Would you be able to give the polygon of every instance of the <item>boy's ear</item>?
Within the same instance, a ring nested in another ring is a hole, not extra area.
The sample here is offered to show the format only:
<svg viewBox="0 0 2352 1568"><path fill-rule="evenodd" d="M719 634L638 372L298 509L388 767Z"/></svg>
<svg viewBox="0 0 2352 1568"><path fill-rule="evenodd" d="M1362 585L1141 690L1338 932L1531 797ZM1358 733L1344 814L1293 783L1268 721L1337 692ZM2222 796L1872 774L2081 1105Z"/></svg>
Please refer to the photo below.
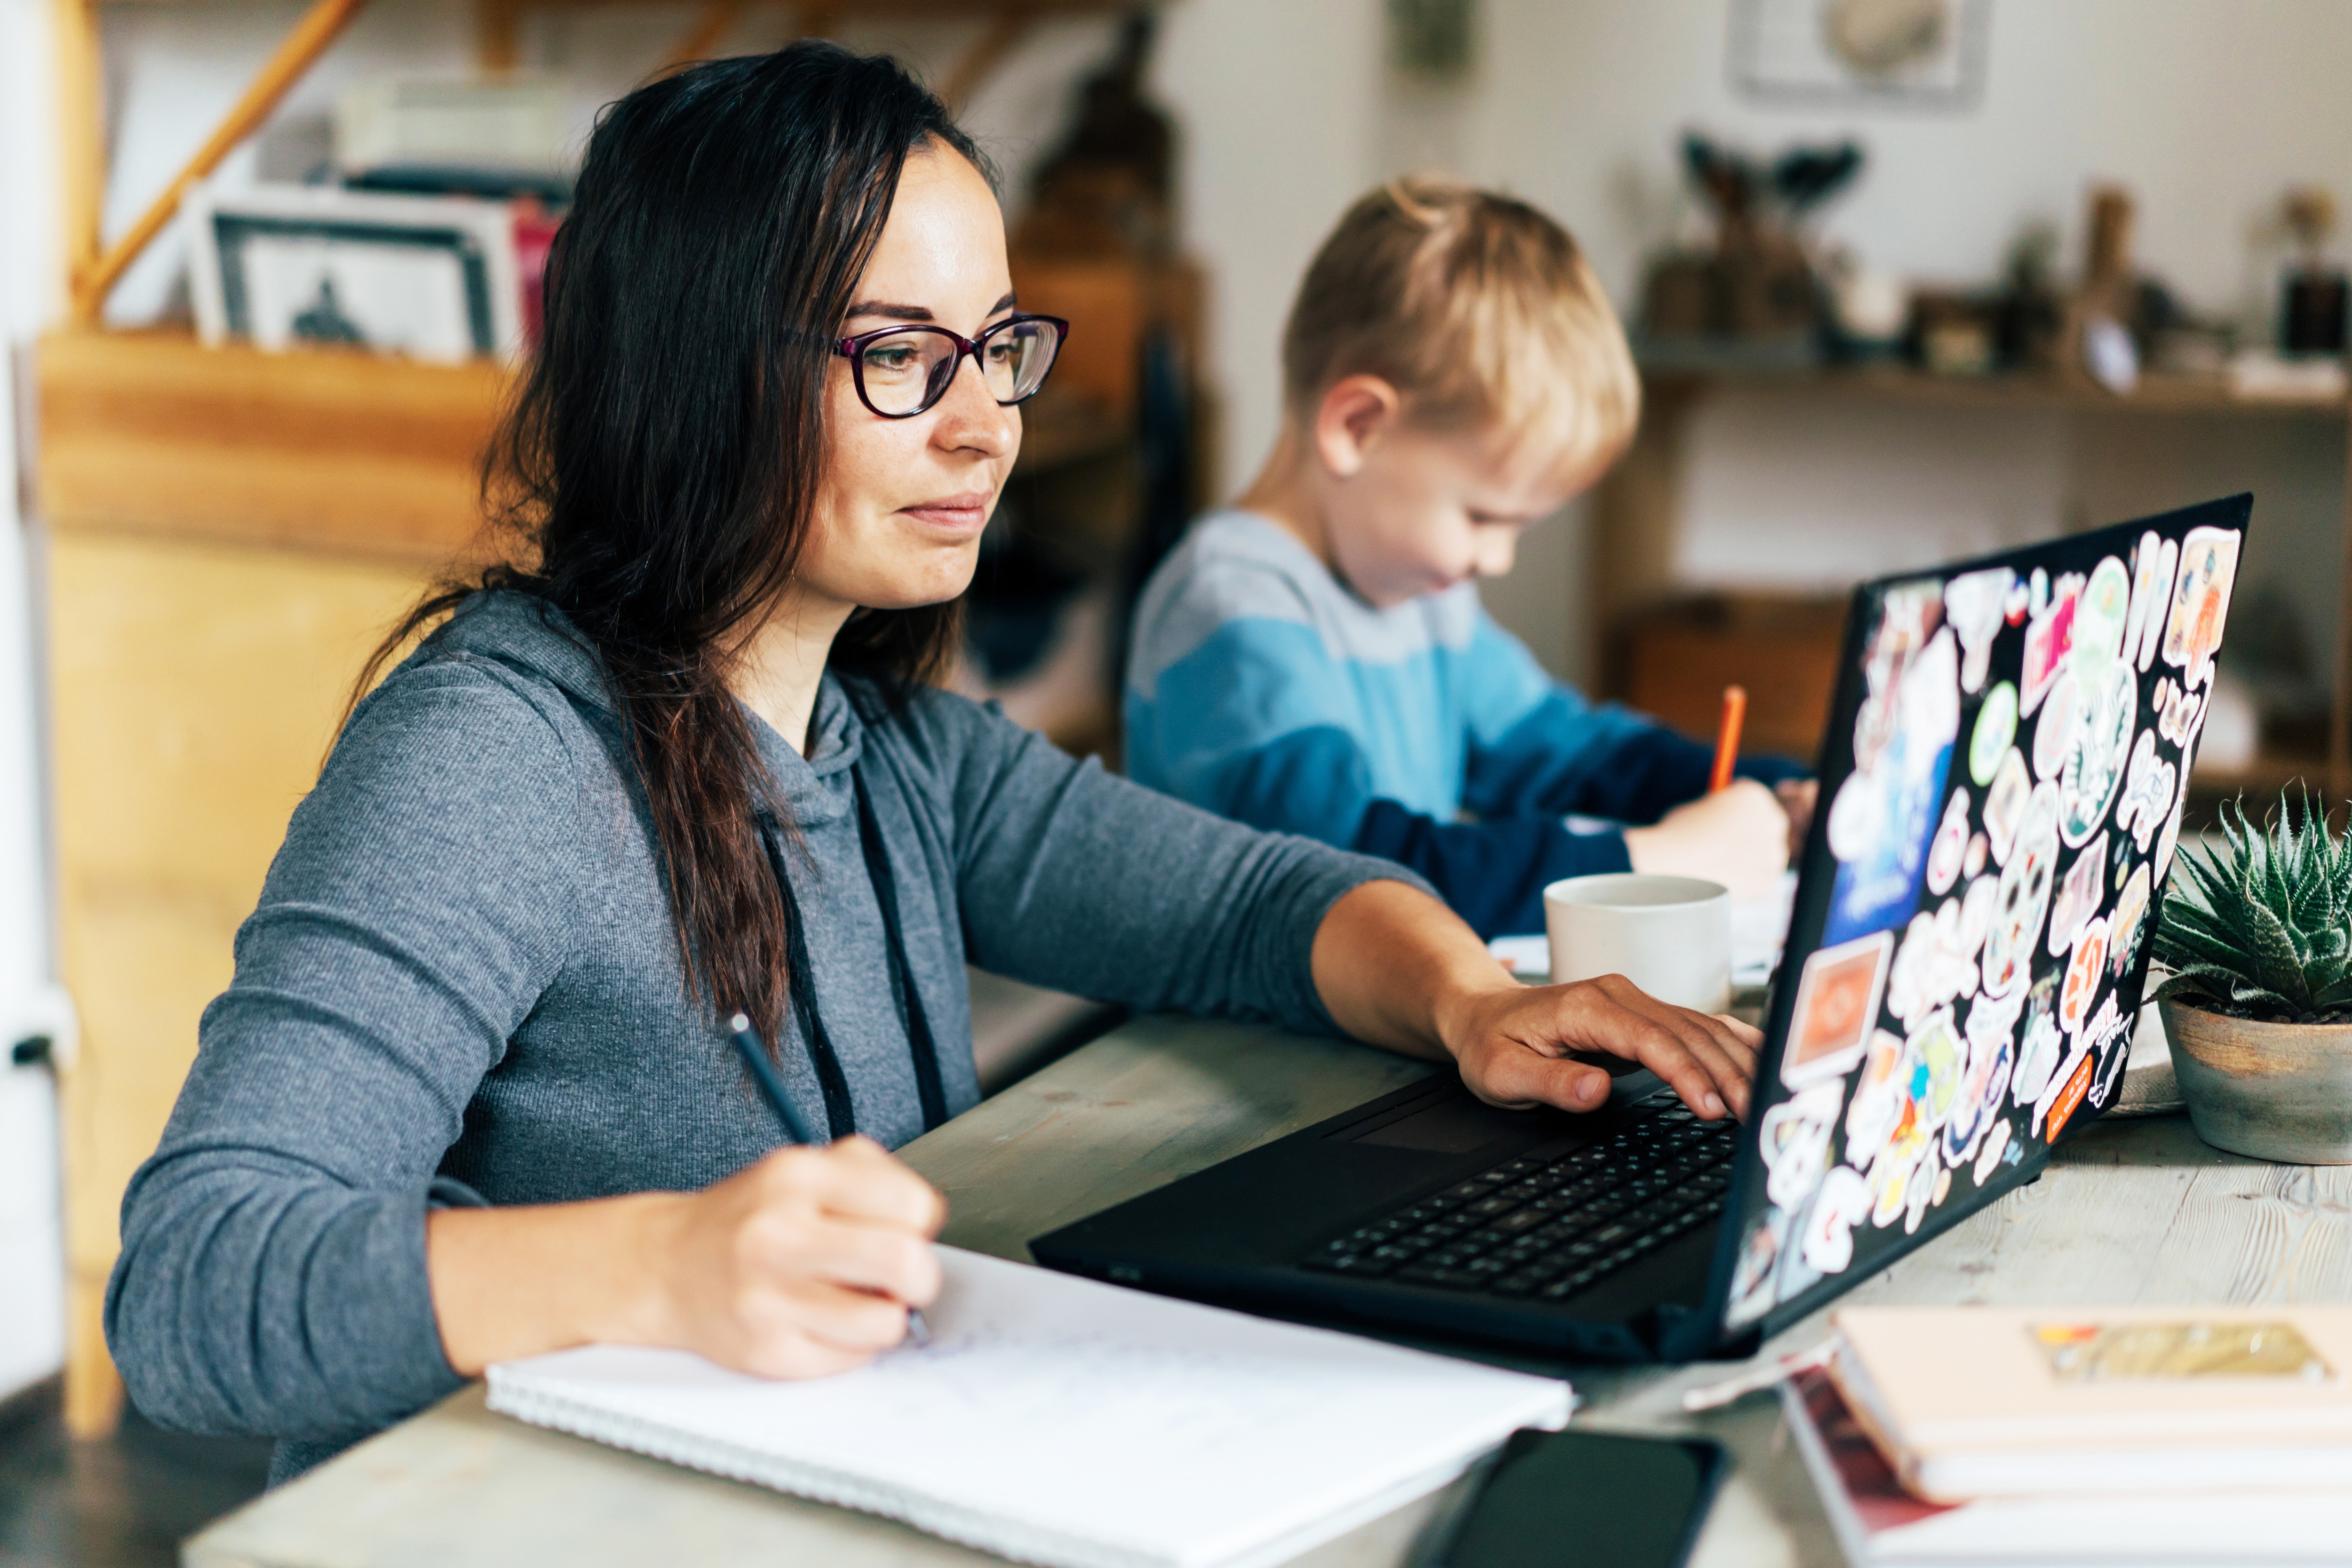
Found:
<svg viewBox="0 0 2352 1568"><path fill-rule="evenodd" d="M1402 416L1402 395L1392 384L1380 376L1360 374L1342 378L1327 389L1318 405L1313 433L1316 448L1324 467L1332 477L1345 479L1359 473L1370 449Z"/></svg>

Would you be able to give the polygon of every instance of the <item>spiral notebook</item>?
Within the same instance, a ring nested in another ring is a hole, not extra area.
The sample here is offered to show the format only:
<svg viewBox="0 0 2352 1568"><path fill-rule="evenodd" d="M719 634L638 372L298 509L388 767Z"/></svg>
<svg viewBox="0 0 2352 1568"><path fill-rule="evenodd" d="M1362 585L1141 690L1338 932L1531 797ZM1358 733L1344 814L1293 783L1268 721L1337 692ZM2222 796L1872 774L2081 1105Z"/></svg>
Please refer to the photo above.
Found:
<svg viewBox="0 0 2352 1568"><path fill-rule="evenodd" d="M1560 1427L1573 1405L1568 1384L1318 1330L1279 1323L940 1247L947 1286L929 1316L932 1340L835 1378L778 1384L729 1373L686 1352L595 1346L497 1365L488 1372L488 1405L520 1419L717 1474L896 1519L945 1538L1050 1568L1240 1568L1283 1561L1446 1483L1520 1426Z"/></svg>

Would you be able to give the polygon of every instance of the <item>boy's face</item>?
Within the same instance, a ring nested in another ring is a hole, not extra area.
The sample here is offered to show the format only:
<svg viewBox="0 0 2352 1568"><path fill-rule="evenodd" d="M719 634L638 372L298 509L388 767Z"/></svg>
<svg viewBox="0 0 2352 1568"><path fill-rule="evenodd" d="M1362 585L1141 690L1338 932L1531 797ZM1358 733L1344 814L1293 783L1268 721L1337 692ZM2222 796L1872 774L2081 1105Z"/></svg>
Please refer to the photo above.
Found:
<svg viewBox="0 0 2352 1568"><path fill-rule="evenodd" d="M1419 428L1393 411L1342 440L1341 462L1332 463L1331 443L1324 443L1327 472L1326 513L1329 548L1340 575L1362 598L1382 608L1477 577L1502 575L1512 568L1519 535L1528 525L1556 510L1589 482L1583 475L1564 472L1555 454L1538 443L1516 440L1496 430L1434 431Z"/></svg>

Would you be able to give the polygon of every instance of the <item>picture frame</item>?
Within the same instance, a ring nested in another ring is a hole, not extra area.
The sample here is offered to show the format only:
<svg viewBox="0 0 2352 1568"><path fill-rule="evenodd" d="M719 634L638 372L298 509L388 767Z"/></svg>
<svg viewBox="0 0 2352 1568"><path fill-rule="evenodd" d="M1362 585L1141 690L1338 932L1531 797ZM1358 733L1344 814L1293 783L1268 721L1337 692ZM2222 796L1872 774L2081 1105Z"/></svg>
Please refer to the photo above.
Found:
<svg viewBox="0 0 2352 1568"><path fill-rule="evenodd" d="M190 229L190 283L200 340L209 346L242 340L270 353L310 346L349 346L438 363L519 355L524 341L513 212L507 203L346 191L337 186L265 185L233 191L207 188L193 195L184 208Z"/></svg>
<svg viewBox="0 0 2352 1568"><path fill-rule="evenodd" d="M1971 110L1982 101L1990 47L1990 0L1731 0L1727 74L1737 96L1762 107L1883 109L1948 112Z"/></svg>

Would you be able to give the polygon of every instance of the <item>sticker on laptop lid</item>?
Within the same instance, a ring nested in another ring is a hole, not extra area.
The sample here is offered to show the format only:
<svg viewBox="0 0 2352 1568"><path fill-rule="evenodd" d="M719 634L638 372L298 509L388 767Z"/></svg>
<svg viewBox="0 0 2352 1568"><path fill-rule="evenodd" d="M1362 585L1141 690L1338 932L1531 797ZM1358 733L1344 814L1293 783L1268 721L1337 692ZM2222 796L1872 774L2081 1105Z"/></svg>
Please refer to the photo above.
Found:
<svg viewBox="0 0 2352 1568"><path fill-rule="evenodd" d="M2117 830L2128 835L2141 854L2148 854L2170 808L2178 780L2174 764L2157 756L2153 732L2143 730L2135 742L2116 817Z"/></svg>
<svg viewBox="0 0 2352 1568"><path fill-rule="evenodd" d="M2074 1321L2033 1324L2028 1331L2054 1377L2061 1382L2080 1383L2221 1378L2277 1378L2314 1384L2333 1381L2336 1372L2294 1324L2283 1321L2217 1322L2190 1321L2109 1323Z"/></svg>
<svg viewBox="0 0 2352 1568"><path fill-rule="evenodd" d="M2192 689L2205 684L2210 676L2212 656L2221 646L2240 546L2239 531L2197 527L2184 537L2161 651L2165 663L2182 668L2182 685Z"/></svg>
<svg viewBox="0 0 2352 1568"><path fill-rule="evenodd" d="M2164 542L2154 531L2144 531L2131 556L2132 590L2121 651L2122 658L2144 670L2147 663L2142 657L2144 647L2152 648L2154 638L2148 634L2148 624L2153 617L2160 633L2162 611L2159 607L2168 593L2169 578L2162 563Z"/></svg>
<svg viewBox="0 0 2352 1568"><path fill-rule="evenodd" d="M1980 704L1971 732L1969 753L1969 776L1978 786L1990 785L2012 742L2018 728L2018 699L2016 687L2006 680L1995 684Z"/></svg>
<svg viewBox="0 0 2352 1568"><path fill-rule="evenodd" d="M2057 790L2046 783L2034 790L2021 816L2016 842L1997 885L1990 932L1983 948L1981 973L1984 994L1998 997L2028 982L2033 952L2049 910L2059 844Z"/></svg>
<svg viewBox="0 0 2352 1568"><path fill-rule="evenodd" d="M2082 845L2104 820L2125 772L2137 716L2137 685L2127 666L2113 662L2094 693L2085 695L2060 773L2061 837L2069 847Z"/></svg>
<svg viewBox="0 0 2352 1568"><path fill-rule="evenodd" d="M2067 954L2084 926L2104 905L2106 889L2105 835L2084 849L2058 883L2049 920L2046 950L2052 957Z"/></svg>
<svg viewBox="0 0 2352 1568"><path fill-rule="evenodd" d="M1984 687L1996 638L2005 620L2005 606L2015 574L2008 567L1997 567L1956 576L1944 586L1945 612L1960 642L1963 657L1960 675L1962 690L1972 693Z"/></svg>
<svg viewBox="0 0 2352 1568"><path fill-rule="evenodd" d="M1990 858L1997 865L2005 865L2033 789L2021 752L2012 744L2000 763L1985 799L1982 814Z"/></svg>
<svg viewBox="0 0 2352 1568"><path fill-rule="evenodd" d="M1872 1200L1869 1184L1855 1169L1841 1165L1828 1172L1801 1226L1799 1250L1805 1263L1820 1275L1835 1275L1849 1267L1853 1258L1853 1229L1868 1216Z"/></svg>
<svg viewBox="0 0 2352 1568"><path fill-rule="evenodd" d="M2042 709L2031 739L2033 775L2037 781L2057 781L2074 743L2084 705L2079 689L2071 680L2053 690Z"/></svg>
<svg viewBox="0 0 2352 1568"><path fill-rule="evenodd" d="M1780 1070L1783 1081L1793 1089L1843 1075L1860 1061L1877 1018L1894 943L1892 932L1880 931L1816 952L1805 961Z"/></svg>

